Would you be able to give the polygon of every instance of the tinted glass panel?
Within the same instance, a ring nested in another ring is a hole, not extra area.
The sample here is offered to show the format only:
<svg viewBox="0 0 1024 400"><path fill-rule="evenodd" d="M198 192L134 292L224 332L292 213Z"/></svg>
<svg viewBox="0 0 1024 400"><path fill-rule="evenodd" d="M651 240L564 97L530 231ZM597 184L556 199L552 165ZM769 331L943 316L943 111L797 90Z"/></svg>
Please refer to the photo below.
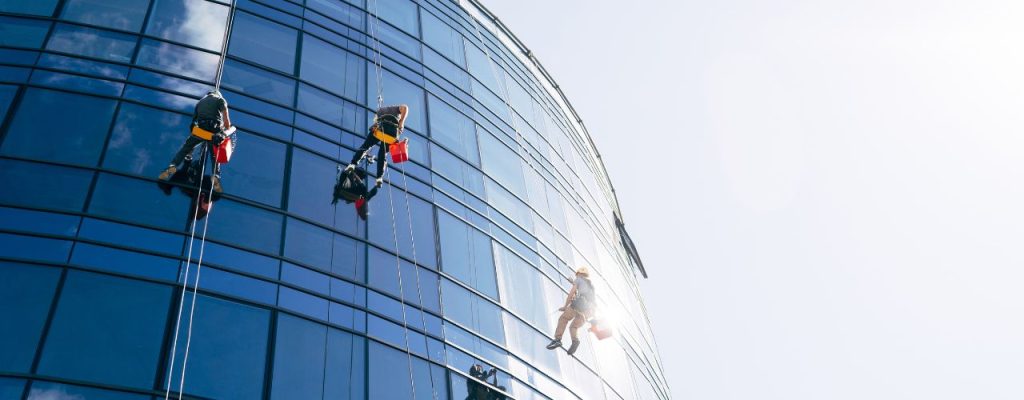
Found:
<svg viewBox="0 0 1024 400"><path fill-rule="evenodd" d="M153 68L163 71L209 82L214 80L219 59L218 55L163 42L147 39L143 41L136 60L136 64Z"/></svg>
<svg viewBox="0 0 1024 400"><path fill-rule="evenodd" d="M388 249L394 249L397 233L398 250L400 254L425 266L432 268L436 267L436 255L433 250L435 237L434 230L433 209L432 205L412 195L408 195L400 188L388 184L379 189L382 190L372 202L369 228L371 240Z"/></svg>
<svg viewBox="0 0 1024 400"><path fill-rule="evenodd" d="M104 216L176 230L183 230L188 224L192 215L189 210L189 205L193 199L188 194L182 193L177 189L166 195L152 182L112 175L102 174L97 181L90 204L89 212ZM128 202L124 199L133 199Z"/></svg>
<svg viewBox="0 0 1024 400"><path fill-rule="evenodd" d="M224 66L223 86L249 95L281 104L291 105L294 97L295 82L283 76L235 61L227 60ZM236 103L239 99L233 99Z"/></svg>
<svg viewBox="0 0 1024 400"><path fill-rule="evenodd" d="M149 5L149 1L145 0L68 0L61 15L63 19L112 28L120 30L139 31Z"/></svg>
<svg viewBox="0 0 1024 400"><path fill-rule="evenodd" d="M242 197L276 207L280 205L283 186L286 150L286 146L282 143L243 133L237 136L238 147L229 164L222 166L222 184L226 193Z"/></svg>
<svg viewBox="0 0 1024 400"><path fill-rule="evenodd" d="M254 399L262 396L270 316L270 311L224 300L200 295L197 302L186 374L186 393L207 398L226 399ZM176 370L171 381L172 391L177 391L184 355L182 343L179 344L174 365ZM182 323L179 333L179 343L187 336L187 325ZM187 308L192 301L189 293L185 303Z"/></svg>
<svg viewBox="0 0 1024 400"><path fill-rule="evenodd" d="M228 14L228 7L205 0L156 0L146 32L151 35L204 48L219 52L221 48Z"/></svg>
<svg viewBox="0 0 1024 400"><path fill-rule="evenodd" d="M489 296L498 299L498 293L490 237L459 220L445 212L440 212L438 218L438 228L440 239L440 249L443 271Z"/></svg>
<svg viewBox="0 0 1024 400"><path fill-rule="evenodd" d="M294 398L311 399L319 399L323 397L324 367L327 327L323 325L287 315L281 314L278 320L274 364L274 373L271 397L275 399L290 399Z"/></svg>
<svg viewBox="0 0 1024 400"><path fill-rule="evenodd" d="M86 165L91 166L97 163L113 114L116 102L89 96L79 95L42 89L29 89L25 94L16 113L0 151L4 154L60 162ZM52 118L57 112L62 118Z"/></svg>
<svg viewBox="0 0 1024 400"><path fill-rule="evenodd" d="M58 0L35 0L31 1L19 0L0 0L0 11L15 13L50 16L53 12Z"/></svg>
<svg viewBox="0 0 1024 400"><path fill-rule="evenodd" d="M0 185L11 188L16 187L21 190L6 190L0 191L0 204L20 205L70 211L81 211L92 179L93 173L89 171L27 162L0 159Z"/></svg>
<svg viewBox="0 0 1024 400"><path fill-rule="evenodd" d="M123 172L147 176L156 176L167 165L178 148L187 137L191 118L185 115L133 104L124 103L119 110L103 162L104 167Z"/></svg>
<svg viewBox="0 0 1024 400"><path fill-rule="evenodd" d="M480 134L480 148L483 170L497 181L521 198L527 198L525 183L522 172L522 160L515 150L511 149L489 134Z"/></svg>
<svg viewBox="0 0 1024 400"><path fill-rule="evenodd" d="M0 45L5 46L19 47L40 48L49 29L50 23L42 21L10 17L0 17ZM0 8L2 8L3 0L0 0Z"/></svg>
<svg viewBox="0 0 1024 400"><path fill-rule="evenodd" d="M273 254L279 254L283 217L279 214L231 200L223 199L215 203L212 215L215 220L209 224L209 237L248 248L254 249Z"/></svg>
<svg viewBox="0 0 1024 400"><path fill-rule="evenodd" d="M9 263L0 263L0 320L5 321L0 326L0 371L26 373L30 372L31 366L55 291L61 270L55 268Z"/></svg>
<svg viewBox="0 0 1024 400"><path fill-rule="evenodd" d="M0 399L20 400L22 396L26 382L22 379L4 378L0 378Z"/></svg>
<svg viewBox="0 0 1024 400"><path fill-rule="evenodd" d="M170 300L170 287L89 273L69 271L39 365L39 373L68 378L147 389L153 387Z"/></svg>
<svg viewBox="0 0 1024 400"><path fill-rule="evenodd" d="M296 30L244 12L237 13L233 22L229 53L290 74L294 72L295 58L295 51L298 35Z"/></svg>
<svg viewBox="0 0 1024 400"><path fill-rule="evenodd" d="M368 6L382 19L398 27L413 36L418 36L418 12L416 4L408 0L372 0Z"/></svg>
<svg viewBox="0 0 1024 400"><path fill-rule="evenodd" d="M75 26L63 24L58 24L51 36L46 48L50 50L75 54L107 60L121 62L129 62L135 48L136 38L131 35L103 30Z"/></svg>
<svg viewBox="0 0 1024 400"><path fill-rule="evenodd" d="M38 381L33 383L28 395L28 399L37 400L49 399L72 400L100 399L109 400L149 400L149 397L143 395L99 389L90 387L54 383L48 382Z"/></svg>
<svg viewBox="0 0 1024 400"><path fill-rule="evenodd" d="M6 115L8 109L17 91L17 86L4 85L0 85L0 121L2 121Z"/></svg>
<svg viewBox="0 0 1024 400"><path fill-rule="evenodd" d="M362 59L350 53L306 34L303 41L302 58L300 69L300 76L306 80L338 95L357 100L363 100L365 76L366 72L365 65Z"/></svg>
<svg viewBox="0 0 1024 400"><path fill-rule="evenodd" d="M465 65L465 58L463 38L461 34L456 31L429 12L422 12L423 41L434 49L460 66Z"/></svg>
<svg viewBox="0 0 1024 400"><path fill-rule="evenodd" d="M462 114L452 107L433 96L429 96L430 116L430 137L456 154L476 165L480 164L475 123L470 118Z"/></svg>

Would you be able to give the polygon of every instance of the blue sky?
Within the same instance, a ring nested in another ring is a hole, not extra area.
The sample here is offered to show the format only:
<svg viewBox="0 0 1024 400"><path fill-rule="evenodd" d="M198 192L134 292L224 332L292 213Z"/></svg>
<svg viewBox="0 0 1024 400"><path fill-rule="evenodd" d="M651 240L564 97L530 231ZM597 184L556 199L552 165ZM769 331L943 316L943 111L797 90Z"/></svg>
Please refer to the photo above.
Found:
<svg viewBox="0 0 1024 400"><path fill-rule="evenodd" d="M612 176L630 230L653 277L642 285L675 399L1024 399L1024 290L1024 211L1023 114L1024 104L1024 3L1015 1L834 0L596 1L484 1L531 48L567 93L588 126ZM653 139L636 128L652 121L661 128Z"/></svg>

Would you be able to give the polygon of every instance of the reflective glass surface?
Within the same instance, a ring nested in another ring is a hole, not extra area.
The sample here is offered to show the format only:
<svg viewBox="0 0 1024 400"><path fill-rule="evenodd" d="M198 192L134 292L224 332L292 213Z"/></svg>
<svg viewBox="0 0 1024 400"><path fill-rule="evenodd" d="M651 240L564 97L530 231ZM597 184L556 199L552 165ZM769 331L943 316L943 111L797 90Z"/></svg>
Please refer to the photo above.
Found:
<svg viewBox="0 0 1024 400"><path fill-rule="evenodd" d="M492 390L517 399L669 398L637 285L635 255L624 247L614 192L584 126L549 76L497 19L471 1L409 0L0 0L0 186L0 242L0 398L159 398L167 387L178 390L188 318L176 326L184 267L192 279L202 263L184 392L186 398L461 399ZM189 135L197 100L219 83L237 130L233 157L220 167L221 192L195 221L195 195L183 170L170 183L157 180ZM354 203L332 202L337 175L363 142L378 105L408 104L408 160L364 158L372 188L378 164L388 162L378 193L365 204L366 220L359 218ZM588 335L576 355L545 350L574 267L590 266L602 312L630 317L616 326L614 340L597 341ZM496 372L473 380L473 366Z"/></svg>

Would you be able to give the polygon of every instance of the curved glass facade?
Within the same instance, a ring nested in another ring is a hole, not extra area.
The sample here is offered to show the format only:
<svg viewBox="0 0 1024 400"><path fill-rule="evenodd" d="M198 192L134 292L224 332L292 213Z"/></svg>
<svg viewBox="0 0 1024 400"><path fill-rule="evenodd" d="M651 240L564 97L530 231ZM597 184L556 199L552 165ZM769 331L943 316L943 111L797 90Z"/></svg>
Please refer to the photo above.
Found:
<svg viewBox="0 0 1024 400"><path fill-rule="evenodd" d="M240 133L238 151L222 173L225 194L198 227L209 221L184 386L187 396L217 399L463 399L481 388L491 389L493 399L664 399L670 397L637 284L639 264L622 228L614 193L586 131L554 83L520 43L475 2L461 0L238 0L235 8L221 0L0 0L0 399L162 399L166 386L177 392L187 323L182 322L176 353L172 351L186 257L199 254L199 240L190 247L189 197L159 190L155 178L185 138L195 101L214 84L224 36L230 36L221 85ZM379 86L385 103L409 104L410 162L393 165L365 223L358 220L352 205L330 203L337 165L348 161L371 120ZM576 356L545 349L574 268L590 265L603 315L616 321L616 336L600 342L588 335ZM370 27L381 43L383 72L377 78ZM469 373L474 364L497 371L481 383Z"/></svg>

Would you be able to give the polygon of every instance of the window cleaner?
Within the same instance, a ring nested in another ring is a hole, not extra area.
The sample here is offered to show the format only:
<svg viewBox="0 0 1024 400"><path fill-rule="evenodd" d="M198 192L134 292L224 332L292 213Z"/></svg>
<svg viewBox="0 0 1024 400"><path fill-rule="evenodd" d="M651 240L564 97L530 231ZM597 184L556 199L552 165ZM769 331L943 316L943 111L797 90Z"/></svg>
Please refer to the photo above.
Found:
<svg viewBox="0 0 1024 400"><path fill-rule="evenodd" d="M366 138L362 144L355 152L344 172L349 172L355 169L356 165L366 154L372 146L378 145L376 177L376 186L381 187L383 180L384 172L387 164L386 153L392 152L393 162L398 163L408 160L407 145L407 140L399 141L399 137L404 130L404 125L410 110L406 104L401 105L385 106L379 107Z"/></svg>
<svg viewBox="0 0 1024 400"><path fill-rule="evenodd" d="M553 339L545 348L550 349L556 349L562 346L561 339L568 324L571 340L571 344L566 353L573 355L579 347L578 329L587 321L589 315L592 315L596 305L593 285L589 278L589 271L587 267L581 267L576 270L576 276L573 285L568 294L565 303L559 310L563 312L559 318Z"/></svg>
<svg viewBox="0 0 1024 400"><path fill-rule="evenodd" d="M211 143L215 149L210 153L211 159L215 161L212 176L212 185L213 191L218 193L222 192L220 180L220 164L228 162L236 144L235 135L235 128L231 122L227 102L218 90L211 90L197 102L191 126L191 132L168 166L159 176L159 180L167 181L178 171L178 167L195 148L195 147L205 143Z"/></svg>
<svg viewBox="0 0 1024 400"><path fill-rule="evenodd" d="M379 186L374 186L371 190L366 183L367 173L364 168L358 167L352 170L342 169L339 167L337 181L334 187L332 204L336 204L340 200L344 200L346 204L354 203L359 217L365 221L368 214L368 201L378 193Z"/></svg>

